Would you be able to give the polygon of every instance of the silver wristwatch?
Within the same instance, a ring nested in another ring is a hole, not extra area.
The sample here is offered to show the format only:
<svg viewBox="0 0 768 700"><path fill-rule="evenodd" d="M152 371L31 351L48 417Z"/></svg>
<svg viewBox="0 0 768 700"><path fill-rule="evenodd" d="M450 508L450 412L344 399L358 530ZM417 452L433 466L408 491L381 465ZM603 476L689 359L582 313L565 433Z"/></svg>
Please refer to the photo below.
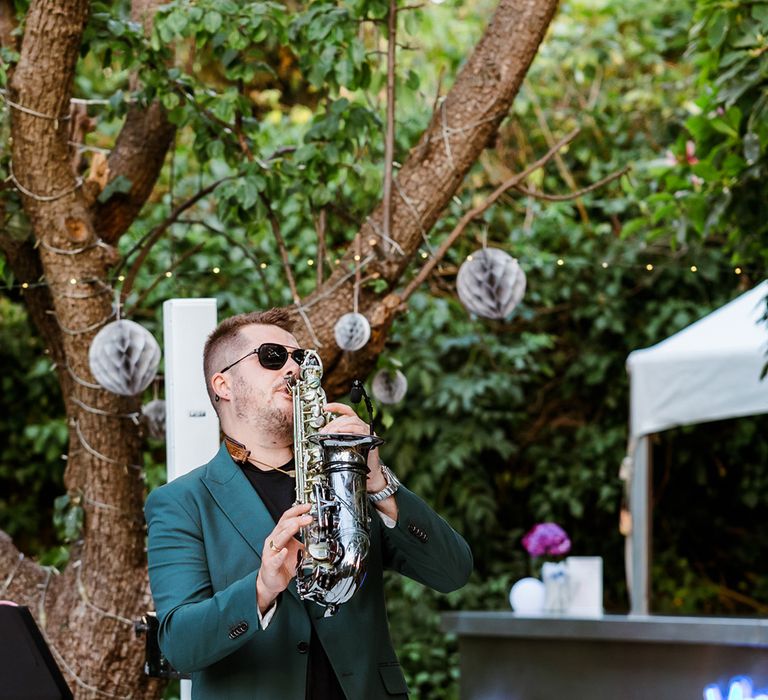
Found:
<svg viewBox="0 0 768 700"><path fill-rule="evenodd" d="M387 485L382 489L373 493L368 493L368 497L371 502L376 503L381 501L393 495L398 490L400 483L396 476L393 473L385 464L381 463L380 465L382 473L387 483Z"/></svg>

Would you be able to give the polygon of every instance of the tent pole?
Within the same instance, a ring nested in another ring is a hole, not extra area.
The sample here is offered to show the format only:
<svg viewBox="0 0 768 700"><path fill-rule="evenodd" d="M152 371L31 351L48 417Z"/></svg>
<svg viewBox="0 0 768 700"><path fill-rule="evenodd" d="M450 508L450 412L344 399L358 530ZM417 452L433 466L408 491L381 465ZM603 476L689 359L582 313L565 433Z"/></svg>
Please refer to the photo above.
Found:
<svg viewBox="0 0 768 700"><path fill-rule="evenodd" d="M652 517L650 503L652 460L650 446L650 436L646 435L638 439L633 458L633 466L631 479L630 508L632 517L631 534L631 561L630 614L639 615L649 615L649 587L650 553L652 530Z"/></svg>

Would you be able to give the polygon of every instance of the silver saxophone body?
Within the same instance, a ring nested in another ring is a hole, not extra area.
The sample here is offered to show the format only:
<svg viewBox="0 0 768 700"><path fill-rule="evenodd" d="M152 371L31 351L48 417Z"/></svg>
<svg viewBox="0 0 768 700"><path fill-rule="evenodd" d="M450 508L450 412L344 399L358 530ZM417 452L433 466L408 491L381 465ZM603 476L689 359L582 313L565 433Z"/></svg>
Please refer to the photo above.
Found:
<svg viewBox="0 0 768 700"><path fill-rule="evenodd" d="M341 604L348 601L363 583L366 573L366 560L370 543L370 524L366 486L368 452L384 441L373 435L319 433L333 416L322 411L327 399L321 385L323 370L319 355L314 350L307 350L299 371L299 376L288 381L293 403L294 456L296 475L296 504L312 503L310 513L314 518L311 524L300 529L300 538L305 546L298 559L296 585L300 597L325 606L325 617L333 615Z"/></svg>

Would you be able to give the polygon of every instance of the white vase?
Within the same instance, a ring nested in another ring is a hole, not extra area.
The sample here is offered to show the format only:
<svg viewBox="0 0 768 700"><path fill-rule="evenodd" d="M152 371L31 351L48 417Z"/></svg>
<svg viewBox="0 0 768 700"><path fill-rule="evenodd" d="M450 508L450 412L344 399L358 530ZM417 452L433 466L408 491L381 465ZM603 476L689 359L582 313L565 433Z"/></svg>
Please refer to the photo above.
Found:
<svg viewBox="0 0 768 700"><path fill-rule="evenodd" d="M541 574L544 587L544 612L551 614L563 614L567 611L570 601L570 587L567 563L562 561L559 562L546 562L542 564Z"/></svg>

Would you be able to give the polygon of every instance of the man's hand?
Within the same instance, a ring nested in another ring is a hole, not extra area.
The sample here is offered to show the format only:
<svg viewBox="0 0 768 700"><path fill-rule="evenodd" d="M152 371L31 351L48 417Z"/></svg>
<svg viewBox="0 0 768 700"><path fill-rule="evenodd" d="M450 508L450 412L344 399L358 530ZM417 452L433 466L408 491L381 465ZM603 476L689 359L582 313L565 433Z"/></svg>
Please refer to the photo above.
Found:
<svg viewBox="0 0 768 700"><path fill-rule="evenodd" d="M340 414L320 430L321 433L357 434L370 435L370 426L361 419L350 406L340 403L328 403L324 408L329 412ZM386 487L387 483L381 471L378 449L374 449L369 452L368 459L369 472L366 485L368 492L376 492Z"/></svg>
<svg viewBox="0 0 768 700"><path fill-rule="evenodd" d="M370 426L361 419L350 406L339 403L328 403L324 408L328 411L339 415L320 430L321 433L359 434L366 435L370 434ZM382 472L378 449L373 449L369 452L368 461L369 470L366 486L368 493L374 493L383 489L387 486L387 481ZM375 508L395 522L398 520L398 508L394 495L376 503Z"/></svg>
<svg viewBox="0 0 768 700"><path fill-rule="evenodd" d="M312 516L308 515L311 503L294 506L285 511L270 534L265 540L262 555L262 563L256 581L257 602L262 615L266 612L280 593L286 589L291 580L296 574L296 564L298 552L304 547L295 537L301 527L312 523Z"/></svg>

